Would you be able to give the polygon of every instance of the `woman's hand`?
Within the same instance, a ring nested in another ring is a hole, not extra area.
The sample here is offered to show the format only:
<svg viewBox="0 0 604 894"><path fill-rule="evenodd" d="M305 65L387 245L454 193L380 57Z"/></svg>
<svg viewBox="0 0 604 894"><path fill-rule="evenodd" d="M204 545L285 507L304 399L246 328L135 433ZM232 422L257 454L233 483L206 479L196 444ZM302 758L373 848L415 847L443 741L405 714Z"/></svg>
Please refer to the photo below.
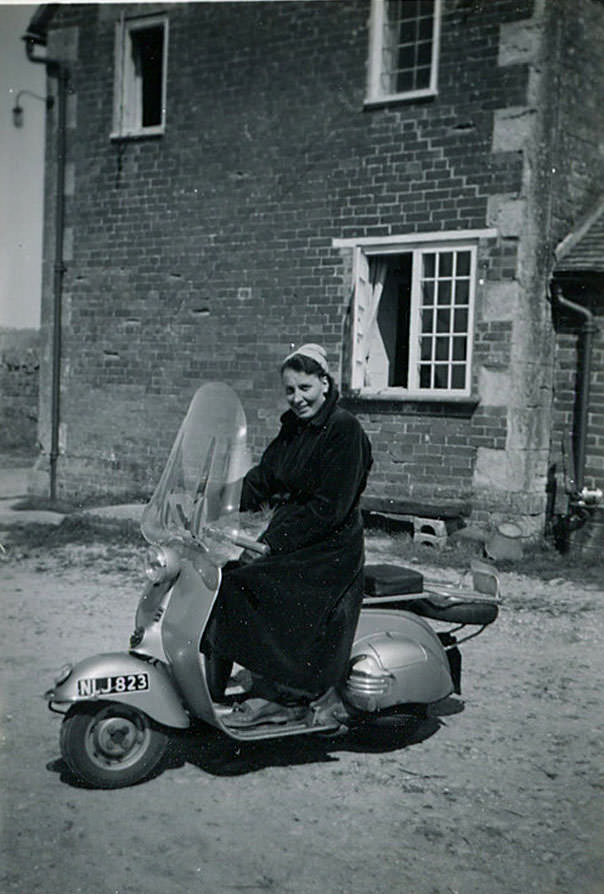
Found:
<svg viewBox="0 0 604 894"><path fill-rule="evenodd" d="M239 563L245 565L250 564L266 556L268 554L267 552L264 556L260 553L256 552L249 549L244 549L239 558Z"/></svg>

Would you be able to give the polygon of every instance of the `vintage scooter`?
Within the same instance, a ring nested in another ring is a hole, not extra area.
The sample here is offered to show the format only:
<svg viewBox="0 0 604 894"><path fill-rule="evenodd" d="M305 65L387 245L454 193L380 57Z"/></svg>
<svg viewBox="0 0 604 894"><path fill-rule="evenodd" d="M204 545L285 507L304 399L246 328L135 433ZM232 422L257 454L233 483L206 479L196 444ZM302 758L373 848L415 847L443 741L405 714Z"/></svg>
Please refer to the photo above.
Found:
<svg viewBox="0 0 604 894"><path fill-rule="evenodd" d="M141 530L149 545L146 557L147 584L139 603L128 651L99 654L62 668L46 696L50 709L64 715L60 738L62 756L75 776L96 787L117 788L141 781L159 766L169 743L170 731L184 730L200 719L238 742L304 734L334 735L361 721L434 703L460 689L461 658L453 632L467 624L480 628L464 638L480 633L498 614L499 586L495 573L487 566L475 570L472 592L445 585L425 587L421 573L393 565L370 565L365 568L365 595L346 676L333 709L324 699L310 704L304 717L242 729L229 727L226 707L212 702L206 682L205 656L200 652L201 639L219 589L223 564L238 557L244 548L262 553L265 547L243 531L238 509L243 474L250 467L246 445L246 419L239 399L227 384L211 382L199 387L178 433L160 482L143 512ZM241 668L226 696L227 701L246 697L246 670ZM424 618L457 626L437 634Z"/></svg>

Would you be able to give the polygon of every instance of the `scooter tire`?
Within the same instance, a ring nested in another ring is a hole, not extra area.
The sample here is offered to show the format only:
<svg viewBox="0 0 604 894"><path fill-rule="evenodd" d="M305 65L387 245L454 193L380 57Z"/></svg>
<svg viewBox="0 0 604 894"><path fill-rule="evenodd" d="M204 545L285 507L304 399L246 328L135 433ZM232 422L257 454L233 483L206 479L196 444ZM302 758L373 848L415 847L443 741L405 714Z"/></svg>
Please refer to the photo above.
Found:
<svg viewBox="0 0 604 894"><path fill-rule="evenodd" d="M62 756L72 773L80 780L96 788L113 789L124 787L143 781L157 768L164 756L169 743L169 736L144 713L130 706L109 702L75 704L66 715L61 726L60 743Z"/></svg>

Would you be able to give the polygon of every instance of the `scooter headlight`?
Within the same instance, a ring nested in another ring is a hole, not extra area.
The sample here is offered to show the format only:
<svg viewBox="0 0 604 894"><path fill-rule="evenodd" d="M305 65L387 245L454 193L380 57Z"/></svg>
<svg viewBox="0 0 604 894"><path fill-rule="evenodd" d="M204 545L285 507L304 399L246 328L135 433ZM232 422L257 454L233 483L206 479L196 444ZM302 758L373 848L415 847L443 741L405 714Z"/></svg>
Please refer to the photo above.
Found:
<svg viewBox="0 0 604 894"><path fill-rule="evenodd" d="M64 664L57 673L54 680L54 685L59 686L65 682L69 677L72 673L73 667L71 664Z"/></svg>
<svg viewBox="0 0 604 894"><path fill-rule="evenodd" d="M179 558L176 552L168 547L154 546L150 546L147 550L145 558L145 573L148 579L154 584L160 583L177 575L180 567Z"/></svg>

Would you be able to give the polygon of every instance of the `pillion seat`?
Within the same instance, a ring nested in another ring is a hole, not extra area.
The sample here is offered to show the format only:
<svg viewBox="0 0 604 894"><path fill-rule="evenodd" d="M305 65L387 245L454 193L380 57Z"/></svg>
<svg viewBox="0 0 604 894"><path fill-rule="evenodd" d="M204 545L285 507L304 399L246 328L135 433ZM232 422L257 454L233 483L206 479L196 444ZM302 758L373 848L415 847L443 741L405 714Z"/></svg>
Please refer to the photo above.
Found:
<svg viewBox="0 0 604 894"><path fill-rule="evenodd" d="M422 573L400 566L382 564L366 565L363 608L402 609L433 620L451 623L485 626L493 622L498 614L499 586L495 572L481 563L480 567L472 567L474 589L463 589L444 583L426 585Z"/></svg>

